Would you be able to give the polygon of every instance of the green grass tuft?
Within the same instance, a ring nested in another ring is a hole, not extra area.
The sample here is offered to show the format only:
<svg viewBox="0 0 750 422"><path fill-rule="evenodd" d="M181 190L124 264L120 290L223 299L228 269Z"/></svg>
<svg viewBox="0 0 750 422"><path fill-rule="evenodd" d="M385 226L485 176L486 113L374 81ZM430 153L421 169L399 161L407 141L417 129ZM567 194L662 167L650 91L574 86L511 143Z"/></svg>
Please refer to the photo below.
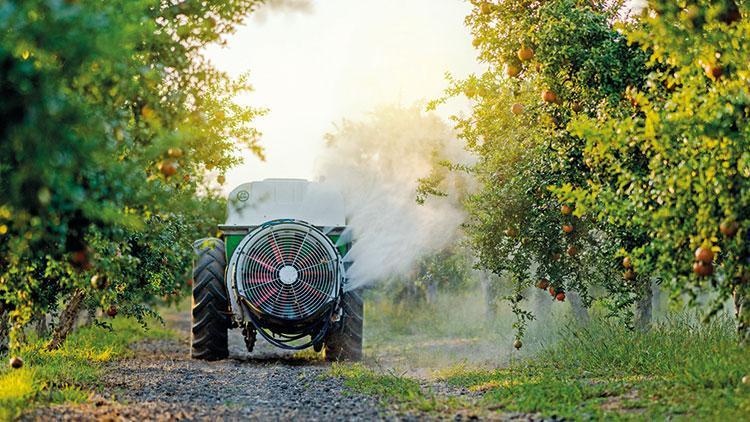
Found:
<svg viewBox="0 0 750 422"><path fill-rule="evenodd" d="M425 396L422 391L418 382L410 378L391 373L378 373L373 370L368 368L361 364L343 364L333 363L331 370L331 376L343 378L346 386L360 393L376 396L390 400L409 402L422 400Z"/></svg>
<svg viewBox="0 0 750 422"><path fill-rule="evenodd" d="M167 338L173 336L172 332L152 324L148 330L143 329L137 322L131 319L117 318L112 321L113 331L93 326L81 328L72 333L62 347L58 350L49 352L44 349L44 341L40 340L32 343L15 353L23 359L24 365L21 369L12 369L7 363L0 368L0 420L11 420L17 418L25 411L37 405L76 402L84 402L95 387L101 373L103 363L130 356L132 352L127 348L130 344L148 338ZM3 361L7 362L8 356L4 356Z"/></svg>
<svg viewBox="0 0 750 422"><path fill-rule="evenodd" d="M424 387L416 380L390 371L378 372L358 363L350 364L334 363L331 368L330 375L344 380L344 385L353 391L362 394L378 397L384 404L394 406L398 410L408 412L413 410L430 414L444 412L450 409L465 408L469 403L454 397L441 397L428 387Z"/></svg>

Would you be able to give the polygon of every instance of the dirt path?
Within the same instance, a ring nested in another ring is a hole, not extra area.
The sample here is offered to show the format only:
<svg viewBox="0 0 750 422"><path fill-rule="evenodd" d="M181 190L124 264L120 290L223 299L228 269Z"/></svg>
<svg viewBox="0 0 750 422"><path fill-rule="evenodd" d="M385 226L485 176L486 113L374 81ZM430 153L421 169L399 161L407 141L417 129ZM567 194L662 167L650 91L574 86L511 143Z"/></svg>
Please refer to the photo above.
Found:
<svg viewBox="0 0 750 422"><path fill-rule="evenodd" d="M56 406L40 409L27 416L27 420L227 420L365 420L390 419L387 410L378 404L377 399L354 394L346 390L340 380L325 376L328 366L325 362L295 358L292 354L275 348L259 340L255 351L251 356L245 349L243 338L237 329L230 332L230 359L218 362L195 361L189 358L189 324L187 315L180 314L169 321L170 326L181 334L178 340L149 341L136 344L136 357L108 366L104 380L104 391L84 405Z"/></svg>

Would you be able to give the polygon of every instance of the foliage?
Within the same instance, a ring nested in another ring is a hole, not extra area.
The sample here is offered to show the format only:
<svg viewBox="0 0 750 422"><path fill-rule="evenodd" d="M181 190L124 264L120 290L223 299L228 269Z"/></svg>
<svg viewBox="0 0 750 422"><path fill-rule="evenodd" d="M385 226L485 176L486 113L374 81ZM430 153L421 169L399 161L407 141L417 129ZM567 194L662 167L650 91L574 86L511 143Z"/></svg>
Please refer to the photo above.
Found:
<svg viewBox="0 0 750 422"><path fill-rule="evenodd" d="M750 196L747 114L750 98L747 65L750 54L746 41L750 26L745 18L750 12L745 2L722 1L652 2L639 19L640 25L629 27L629 41L650 53L648 80L631 91L635 111L628 120L610 116L578 118L571 125L572 131L586 140L584 153L593 163L597 176L584 186L573 187L564 192L565 196L587 208L590 214L623 227L641 227L649 241L626 248L637 273L658 275L673 292L688 294L694 301L710 293L713 299L710 315L721 309L724 302L734 294L738 305L748 302L748 260L750 256L747 233L748 203ZM746 306L738 306L738 322L745 340L750 339L750 312ZM712 250L699 260L694 253L700 247Z"/></svg>
<svg viewBox="0 0 750 422"><path fill-rule="evenodd" d="M0 122L0 249L0 317L9 318L17 329L34 317L56 309L58 303L78 288L86 292L88 303L138 316L147 312L146 302L184 287L184 274L190 263L189 240L205 235L221 214L221 203L208 188L212 170L222 172L237 161L238 146L260 154L251 120L262 111L243 108L231 102L236 93L250 89L244 79L233 81L210 65L201 55L202 48L233 29L254 6L254 0L165 2L152 0L9 1L0 1L0 67Z"/></svg>
<svg viewBox="0 0 750 422"><path fill-rule="evenodd" d="M430 254L419 259L415 267L410 274L404 276L400 275L392 277L385 281L377 288L391 298L395 304L415 305L419 303L431 302L438 292L449 292L456 293L475 286L477 280L472 277L468 255L460 248L453 248Z"/></svg>
<svg viewBox="0 0 750 422"><path fill-rule="evenodd" d="M619 3L566 0L541 2L515 1L494 2L478 1L466 21L474 36L480 59L489 68L484 74L461 81L452 80L448 96L465 95L474 101L471 116L455 118L456 126L471 152L479 158L477 164L469 169L482 186L467 202L469 217L468 230L480 259L479 265L499 275L510 274L516 290L507 297L519 318L516 327L520 337L534 315L520 307L529 287L537 285L551 289L553 300L569 290L579 292L585 304L591 303L591 287L601 286L610 294L606 296L618 312L629 307L641 293L642 285L623 283L617 252L623 245L640 241L639 230L624 231L618 226L583 213L567 200L560 201L554 188L585 185L592 172L581 152L586 141L567 130L567 123L576 116L627 116L631 106L625 100L626 87L640 84L645 76L646 55L628 44L614 26L618 19Z"/></svg>

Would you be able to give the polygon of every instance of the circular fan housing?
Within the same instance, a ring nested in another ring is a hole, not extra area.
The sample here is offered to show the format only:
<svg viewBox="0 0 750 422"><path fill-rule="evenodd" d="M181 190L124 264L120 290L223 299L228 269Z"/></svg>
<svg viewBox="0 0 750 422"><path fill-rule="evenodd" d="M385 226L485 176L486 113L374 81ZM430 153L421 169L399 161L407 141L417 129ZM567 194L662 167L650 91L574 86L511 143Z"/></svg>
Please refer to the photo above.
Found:
<svg viewBox="0 0 750 422"><path fill-rule="evenodd" d="M330 239L312 225L298 221L281 220L268 223L250 232L239 244L232 256L229 267L237 294L255 315L284 328L316 319L329 308L340 290L342 273L340 256Z"/></svg>

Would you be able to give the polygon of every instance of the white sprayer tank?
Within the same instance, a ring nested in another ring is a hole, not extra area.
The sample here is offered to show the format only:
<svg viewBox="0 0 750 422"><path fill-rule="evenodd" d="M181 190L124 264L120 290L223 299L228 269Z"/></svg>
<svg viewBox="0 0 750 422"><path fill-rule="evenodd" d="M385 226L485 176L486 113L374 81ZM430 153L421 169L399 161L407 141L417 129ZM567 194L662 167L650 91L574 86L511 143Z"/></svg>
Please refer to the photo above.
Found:
<svg viewBox="0 0 750 422"><path fill-rule="evenodd" d="M323 184L302 179L265 179L265 180L242 184L233 190L228 196L228 215L226 224L221 229L241 228L259 226L271 220L282 219L292 219L304 221L314 226L321 227L341 227L346 225L346 217L343 197L337 190Z"/></svg>

